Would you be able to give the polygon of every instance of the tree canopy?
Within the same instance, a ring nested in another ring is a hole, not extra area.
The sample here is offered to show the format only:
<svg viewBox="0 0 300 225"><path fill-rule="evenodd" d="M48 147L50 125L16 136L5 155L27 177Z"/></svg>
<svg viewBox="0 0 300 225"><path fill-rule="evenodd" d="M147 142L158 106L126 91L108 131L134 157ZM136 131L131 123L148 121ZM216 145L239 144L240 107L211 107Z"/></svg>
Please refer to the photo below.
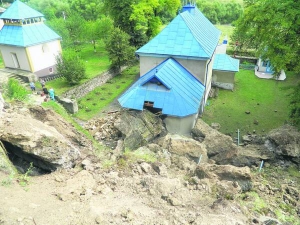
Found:
<svg viewBox="0 0 300 225"><path fill-rule="evenodd" d="M127 65L134 59L134 51L133 47L130 46L129 40L130 38L128 34L123 31L119 28L114 28L111 32L107 40L106 41L106 49L109 55L109 59L111 60L112 64L112 68L120 70L122 66Z"/></svg>
<svg viewBox="0 0 300 225"><path fill-rule="evenodd" d="M242 46L251 47L255 48L257 51L257 56L265 59L269 59L276 74L278 74L283 69L293 71L298 74L300 74L300 63L299 59L300 51L300 0L279 0L275 1L271 0L245 0L246 9L243 16L239 19L234 35ZM299 102L300 86L300 82L295 88L290 97L290 115L292 122L300 128L300 106Z"/></svg>
<svg viewBox="0 0 300 225"><path fill-rule="evenodd" d="M85 65L83 61L80 57L77 52L71 49L67 50L64 50L62 54L57 56L56 58L57 68L56 66L57 72L57 73L62 75L69 83L70 85L74 85L79 83L82 79L86 78L86 70Z"/></svg>
<svg viewBox="0 0 300 225"><path fill-rule="evenodd" d="M247 6L242 17L238 20L235 32L235 38L238 38L239 44L254 47L257 51L257 56L265 59L269 59L275 71L278 72L282 69L300 72L300 64L298 57L300 54L300 0L246 0Z"/></svg>
<svg viewBox="0 0 300 225"><path fill-rule="evenodd" d="M113 0L115 1L108 0L104 0L105 9L107 9L110 16L113 18L115 26L120 28L128 34L130 35L130 42L132 46L138 47L142 45L148 41L152 37L157 34L162 23L162 21L166 22L172 19L176 14L180 6L180 0Z"/></svg>

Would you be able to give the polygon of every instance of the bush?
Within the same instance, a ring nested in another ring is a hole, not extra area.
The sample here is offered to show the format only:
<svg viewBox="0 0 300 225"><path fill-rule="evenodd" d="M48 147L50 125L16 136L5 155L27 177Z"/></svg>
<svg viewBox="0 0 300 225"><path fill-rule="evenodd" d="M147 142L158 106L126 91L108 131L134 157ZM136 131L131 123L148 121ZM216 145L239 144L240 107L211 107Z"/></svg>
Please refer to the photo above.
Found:
<svg viewBox="0 0 300 225"><path fill-rule="evenodd" d="M60 74L72 85L79 84L82 79L86 78L86 70L84 62L81 59L78 53L74 50L66 50L60 55L56 57L57 67L57 73Z"/></svg>
<svg viewBox="0 0 300 225"><path fill-rule="evenodd" d="M9 99L14 100L18 100L22 101L26 99L28 94L30 93L26 88L19 83L19 81L13 78L9 78L7 88L5 94Z"/></svg>

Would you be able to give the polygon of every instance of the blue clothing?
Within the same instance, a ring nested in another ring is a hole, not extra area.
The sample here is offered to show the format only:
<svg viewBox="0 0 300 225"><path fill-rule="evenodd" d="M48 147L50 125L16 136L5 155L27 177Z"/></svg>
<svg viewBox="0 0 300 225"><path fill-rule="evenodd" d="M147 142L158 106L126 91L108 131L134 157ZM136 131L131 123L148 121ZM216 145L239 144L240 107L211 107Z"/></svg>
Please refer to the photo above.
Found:
<svg viewBox="0 0 300 225"><path fill-rule="evenodd" d="M35 85L32 81L30 84L30 87L33 92L34 90L35 92Z"/></svg>
<svg viewBox="0 0 300 225"><path fill-rule="evenodd" d="M51 100L55 100L55 98L54 95L55 97L54 90L52 88L49 90L49 93Z"/></svg>

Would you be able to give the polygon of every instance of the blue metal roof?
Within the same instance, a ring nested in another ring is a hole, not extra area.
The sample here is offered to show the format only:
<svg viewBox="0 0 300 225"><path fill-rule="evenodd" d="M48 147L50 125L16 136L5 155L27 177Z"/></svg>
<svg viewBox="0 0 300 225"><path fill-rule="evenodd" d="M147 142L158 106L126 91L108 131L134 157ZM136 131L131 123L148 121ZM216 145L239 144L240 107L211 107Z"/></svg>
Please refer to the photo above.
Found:
<svg viewBox="0 0 300 225"><path fill-rule="evenodd" d="M220 32L195 6L188 5L191 7L187 10L186 10L178 15L156 36L146 44L136 51L137 54L147 54L175 56L181 56L201 58L211 58L219 40Z"/></svg>
<svg viewBox="0 0 300 225"><path fill-rule="evenodd" d="M6 25L0 30L0 44L18 46L25 47L47 42L60 39L61 37L43 23L39 23L35 24L26 25L22 26Z"/></svg>
<svg viewBox="0 0 300 225"><path fill-rule="evenodd" d="M213 70L230 71L238 72L239 70L239 60L231 57L226 54L216 54L214 59Z"/></svg>
<svg viewBox="0 0 300 225"><path fill-rule="evenodd" d="M9 8L4 11L4 12L0 17L2 19L23 19L40 17L44 17L44 15L37 11L29 7L29 6L22 2L18 0L16 0L11 4Z"/></svg>
<svg viewBox="0 0 300 225"><path fill-rule="evenodd" d="M171 58L169 58L148 72L137 80L118 100L122 107L139 110L143 110L144 103L145 101L154 102L153 108L157 108L162 109L162 114L179 117L183 117L194 114L198 112L205 89L204 85L198 80L194 76L175 60Z"/></svg>

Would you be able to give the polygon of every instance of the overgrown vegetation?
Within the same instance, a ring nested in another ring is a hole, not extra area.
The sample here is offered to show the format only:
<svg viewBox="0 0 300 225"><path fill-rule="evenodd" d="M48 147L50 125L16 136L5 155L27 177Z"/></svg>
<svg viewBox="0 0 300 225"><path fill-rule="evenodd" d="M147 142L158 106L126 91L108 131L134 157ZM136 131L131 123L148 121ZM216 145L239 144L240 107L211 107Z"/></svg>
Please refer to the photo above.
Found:
<svg viewBox="0 0 300 225"><path fill-rule="evenodd" d="M108 53L112 68L118 70L116 71L120 71L122 66L128 65L128 64L134 60L134 54L135 48L130 46L129 40L130 36L119 28L114 28L109 35L108 39L106 41L106 49Z"/></svg>
<svg viewBox="0 0 300 225"><path fill-rule="evenodd" d="M25 87L21 85L19 81L13 78L9 78L7 85L5 86L4 93L4 97L5 97L12 101L15 100L23 101L27 98L29 93L31 93Z"/></svg>
<svg viewBox="0 0 300 225"><path fill-rule="evenodd" d="M289 222L289 224L298 225L300 224L299 218L297 214L297 209L294 204L295 204L296 199L292 199L289 201L285 201L284 196L291 194L286 188L291 188L290 182L298 186L300 179L299 168L292 166L287 167L289 168L277 167L265 167L263 171L259 172L257 170L253 172L253 177L256 181L256 187L249 192L243 193L237 196L238 201L239 200L240 204L246 206L251 212L255 212L261 215L270 216L276 218L282 222ZM270 195L272 196L270 199Z"/></svg>
<svg viewBox="0 0 300 225"><path fill-rule="evenodd" d="M96 50L98 51L93 51L93 46L89 44L82 44L80 52L81 57L85 65L86 71L86 78L81 80L78 84L81 84L108 70L111 64L107 53L105 49L105 45L103 41L99 41L96 45ZM57 95L60 95L70 89L74 87L67 80L63 78L59 78L54 80L46 82L46 87L52 87Z"/></svg>
<svg viewBox="0 0 300 225"><path fill-rule="evenodd" d="M224 1L218 0L220 1L204 0L198 1L200 0L196 1L197 5L204 15L214 24L229 24L235 21L242 15L243 9L241 3L240 3L236 1Z"/></svg>
<svg viewBox="0 0 300 225"><path fill-rule="evenodd" d="M79 54L77 54L74 50L70 49L63 51L61 55L56 56L57 73L63 76L70 85L75 85L81 83L79 82L85 78L86 78L86 70L85 65Z"/></svg>
<svg viewBox="0 0 300 225"><path fill-rule="evenodd" d="M291 95L290 106L290 116L293 124L295 124L298 128L300 131L300 81L299 81L297 86L294 89L294 90Z"/></svg>
<svg viewBox="0 0 300 225"><path fill-rule="evenodd" d="M240 70L235 77L235 87L233 91L223 90L219 90L218 98L209 99L202 118L208 124L215 122L221 125L220 132L233 136L237 136L236 131L239 129L242 135L249 133L265 134L269 131L280 126L289 121L289 98L288 96L299 79L294 73L288 73L286 81L281 81L260 79L255 76L253 70Z"/></svg>

